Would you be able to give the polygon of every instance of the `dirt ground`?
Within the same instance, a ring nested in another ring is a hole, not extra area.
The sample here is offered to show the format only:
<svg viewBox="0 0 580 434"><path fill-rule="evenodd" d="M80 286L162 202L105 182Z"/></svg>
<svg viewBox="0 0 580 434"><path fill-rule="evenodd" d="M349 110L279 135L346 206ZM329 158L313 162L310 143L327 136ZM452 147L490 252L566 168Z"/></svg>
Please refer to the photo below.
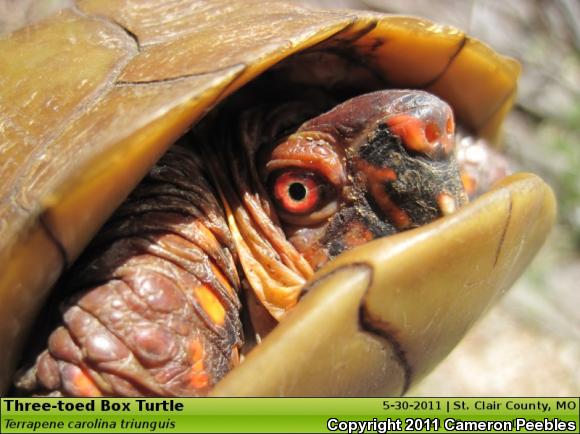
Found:
<svg viewBox="0 0 580 434"><path fill-rule="evenodd" d="M538 173L551 184L557 194L559 205L559 220L548 241L527 272L510 291L468 334L462 342L435 371L411 391L410 396L580 396L580 254L580 107L580 2L572 0L303 0L298 3L329 7L348 7L423 16L462 28L490 45L500 52L517 58L524 66L516 106L505 127L504 146L518 169ZM70 0L0 0L0 35L18 27L22 22L39 19Z"/></svg>

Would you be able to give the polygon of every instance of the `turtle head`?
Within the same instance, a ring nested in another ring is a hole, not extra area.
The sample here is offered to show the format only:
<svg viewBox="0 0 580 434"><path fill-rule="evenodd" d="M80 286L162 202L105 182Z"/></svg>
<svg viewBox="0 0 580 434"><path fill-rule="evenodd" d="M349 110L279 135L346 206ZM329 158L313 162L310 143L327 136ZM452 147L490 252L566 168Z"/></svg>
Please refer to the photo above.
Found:
<svg viewBox="0 0 580 434"><path fill-rule="evenodd" d="M267 152L261 164L263 176L283 227L290 241L305 257L315 270L343 251L377 238L422 225L452 212L466 201L453 151L454 122L451 108L437 97L422 91L400 90L388 90L367 94L348 100L329 111L303 123L296 132L274 144Z"/></svg>
<svg viewBox="0 0 580 434"><path fill-rule="evenodd" d="M240 115L239 129L232 138L230 130L223 132L227 137L220 143L221 155L215 163L213 172L222 197L242 267L252 293L274 318L279 318L296 303L305 284L317 269L344 251L374 239L422 225L453 211L466 201L453 151L454 121L450 107L435 96L416 90L386 90L355 97L327 111L333 103L326 101L288 102L278 105L260 105ZM230 170L224 171L224 161Z"/></svg>

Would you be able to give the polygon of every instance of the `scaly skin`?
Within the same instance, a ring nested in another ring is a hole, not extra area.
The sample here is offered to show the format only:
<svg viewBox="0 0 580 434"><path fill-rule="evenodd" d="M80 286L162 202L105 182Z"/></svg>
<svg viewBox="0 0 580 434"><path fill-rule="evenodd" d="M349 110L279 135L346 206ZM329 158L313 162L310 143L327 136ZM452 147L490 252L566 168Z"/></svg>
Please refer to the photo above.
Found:
<svg viewBox="0 0 580 434"><path fill-rule="evenodd" d="M18 387L33 393L55 393L69 396L142 395L176 396L205 394L238 360L237 352L242 342L238 295L239 281L232 255L231 237L222 212L194 154L186 149L175 147L168 152L101 231L86 254L73 269L64 285L68 293L82 290L69 299L62 316L63 323L49 336L47 349L38 357L35 367L18 380Z"/></svg>
<svg viewBox="0 0 580 434"><path fill-rule="evenodd" d="M62 315L62 324L51 333L45 350L40 353L33 367L17 379L18 393L76 396L120 395L203 396L239 361L238 354L242 347L239 292L241 279L252 289L248 302L254 328L261 335L298 302L301 289L315 270L344 251L373 239L416 227L455 210L466 201L453 151L454 121L448 105L423 91L380 91L354 98L319 116L320 105L305 101L272 106L261 105L240 115L236 132L207 137L202 158L188 149L175 147L163 158L106 225L62 284L68 300Z"/></svg>

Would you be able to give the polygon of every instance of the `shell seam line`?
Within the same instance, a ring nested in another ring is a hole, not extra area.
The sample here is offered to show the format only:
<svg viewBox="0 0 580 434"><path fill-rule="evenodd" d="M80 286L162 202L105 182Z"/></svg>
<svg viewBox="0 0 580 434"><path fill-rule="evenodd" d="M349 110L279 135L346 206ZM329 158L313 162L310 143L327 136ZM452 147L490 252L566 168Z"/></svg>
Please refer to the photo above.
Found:
<svg viewBox="0 0 580 434"><path fill-rule="evenodd" d="M39 142L37 148L30 155L28 161L32 162L37 161L39 156L46 152L47 147L52 143L85 114L95 107L98 103L102 96L106 94L114 87L115 77L118 77L127 64L135 57L135 53L131 52L127 50L124 55L117 60L109 75L103 79L104 82L95 87L89 94L82 98L74 108L60 123L55 129ZM17 177L21 181L16 181L11 188L11 192L24 190L21 187L23 176L21 175L29 169L29 164L24 164L18 171ZM98 19L98 17L89 16L73 5L70 10L79 16ZM19 202L19 206L28 212L30 212L27 206ZM103 20L105 23L110 21Z"/></svg>
<svg viewBox="0 0 580 434"><path fill-rule="evenodd" d="M152 84L159 84L176 82L196 77L200 77L206 75L216 74L223 71L241 69L239 74L235 75L234 80L248 67L243 63L237 63L214 70L188 74L179 75L174 77L141 81L118 80L114 82L114 86L117 87L145 86Z"/></svg>
<svg viewBox="0 0 580 434"><path fill-rule="evenodd" d="M63 261L63 270L66 270L72 263L63 245L52 231L51 228L46 219L48 213L51 209L46 209L41 212L38 218L39 223L49 238L53 241L59 252ZM230 84L236 81L243 73L246 69L245 64L236 64L229 68L240 67L240 70L235 73L231 80ZM227 85L217 94L213 102L207 105L209 110L218 103L223 95L229 87L229 85ZM82 112L79 108L69 118L65 125L65 126L69 126ZM92 107L95 103L95 98L93 94L88 100L81 104L81 107ZM47 143L49 143L55 139L52 137L45 140L42 145L41 149L32 155L36 155L43 150ZM25 206L21 203L17 201L17 206L27 213L30 213L30 209ZM105 92L107 92L111 85L114 87L115 83L104 86ZM53 136L57 137L58 133Z"/></svg>
<svg viewBox="0 0 580 434"><path fill-rule="evenodd" d="M469 38L466 34L464 34L455 52L449 59L443 70L438 73L435 77L423 84L417 87L419 88L423 88L425 89L434 85L442 78L449 69L457 57L461 52L465 46Z"/></svg>
<svg viewBox="0 0 580 434"><path fill-rule="evenodd" d="M63 245L59 239L53 231L50 225L45 218L46 218L46 211L39 215L38 220L40 225L49 238L54 244L59 252L63 262L63 270L65 270L69 267L70 263L67 252Z"/></svg>
<svg viewBox="0 0 580 434"><path fill-rule="evenodd" d="M494 269L497 266L502 249L504 242L505 242L507 230L510 224L512 214L513 202L511 193L508 188L507 190L509 198L508 213L501 235L499 243L496 250L495 257L493 265Z"/></svg>
<svg viewBox="0 0 580 434"><path fill-rule="evenodd" d="M135 33L125 26L118 21L108 16L99 14L91 14L84 11L75 3L71 8L74 12L81 16L85 18L91 19L95 19L109 24L119 28L135 43L136 48L138 52L142 52L142 47L138 37Z"/></svg>
<svg viewBox="0 0 580 434"><path fill-rule="evenodd" d="M371 314L369 313L364 301L373 282L374 278L374 270L372 266L364 262L354 262L350 264L342 265L322 276L314 280L309 281L303 288L301 296L306 295L319 284L336 273L351 268L364 268L370 272L370 278L361 301L359 309L359 321L360 331L368 333L374 337L378 336L386 340L392 348L398 363L403 371L403 386L401 390L401 395L404 395L408 390L410 386L412 377L412 369L405 352L400 344L391 333L387 332L388 325L386 322L372 318Z"/></svg>
<svg viewBox="0 0 580 434"><path fill-rule="evenodd" d="M396 358L403 371L404 382L401 392L401 396L407 392L410 386L412 377L412 369L405 352L402 347L402 346L393 335L393 334L387 331L390 325L386 322L372 317L365 304L362 301L359 311L359 321L363 330L372 334L377 335L386 340L391 346L394 352Z"/></svg>
<svg viewBox="0 0 580 434"><path fill-rule="evenodd" d="M366 26L362 28L356 33L347 39L340 40L340 38L349 32L354 27L359 23L356 16L352 16L350 22L342 29L336 32L332 35L325 39L309 47L304 50L299 51L298 53L309 50L313 49L317 49L321 45L331 42L334 42L335 39L339 39L339 42L344 42L352 44L369 33L373 30L378 26L378 19L372 19Z"/></svg>
<svg viewBox="0 0 580 434"><path fill-rule="evenodd" d="M361 29L351 37L352 38L345 41L352 43L357 41L376 29L379 24L379 20L373 18L366 26ZM333 38L339 38L341 33L346 33L351 28L355 26L358 21L352 23L346 28L343 31L333 36Z"/></svg>
<svg viewBox="0 0 580 434"><path fill-rule="evenodd" d="M299 300L304 296L305 296L317 286L333 276L333 275L346 269L359 268L363 268L369 271L371 275L370 281L365 290L368 291L368 287L370 287L370 283L372 282L372 266L364 262L354 262L347 264L342 264L326 273L314 279L308 280L302 288L300 293Z"/></svg>
<svg viewBox="0 0 580 434"><path fill-rule="evenodd" d="M215 97L212 102L206 105L206 108L194 125L200 120L208 113L213 110L215 106L222 102L225 98L231 94L230 90L238 81L244 74L248 69L248 65L243 63L238 63L223 69L224 70L231 68L233 73L230 82L224 85L221 90L216 93ZM248 83L246 81L242 86ZM208 73L203 74L210 74L210 72L206 72ZM211 72L219 72L217 71L213 71Z"/></svg>

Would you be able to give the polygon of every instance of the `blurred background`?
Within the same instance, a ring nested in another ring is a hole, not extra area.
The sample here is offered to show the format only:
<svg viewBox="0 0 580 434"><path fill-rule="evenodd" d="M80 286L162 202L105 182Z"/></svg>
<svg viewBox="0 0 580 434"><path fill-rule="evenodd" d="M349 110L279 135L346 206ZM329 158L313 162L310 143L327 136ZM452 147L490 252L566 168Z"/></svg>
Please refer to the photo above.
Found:
<svg viewBox="0 0 580 434"><path fill-rule="evenodd" d="M463 341L435 371L408 394L419 396L580 396L580 0L300 0L293 3L329 8L352 8L420 16L458 27L488 44L501 53L514 57L522 63L523 69L516 105L504 128L503 147L517 169L537 173L551 185L558 197L559 207L558 223L550 235L546 244L526 273L500 302L471 330ZM0 0L0 35L43 17L64 6L71 4L73 0Z"/></svg>

